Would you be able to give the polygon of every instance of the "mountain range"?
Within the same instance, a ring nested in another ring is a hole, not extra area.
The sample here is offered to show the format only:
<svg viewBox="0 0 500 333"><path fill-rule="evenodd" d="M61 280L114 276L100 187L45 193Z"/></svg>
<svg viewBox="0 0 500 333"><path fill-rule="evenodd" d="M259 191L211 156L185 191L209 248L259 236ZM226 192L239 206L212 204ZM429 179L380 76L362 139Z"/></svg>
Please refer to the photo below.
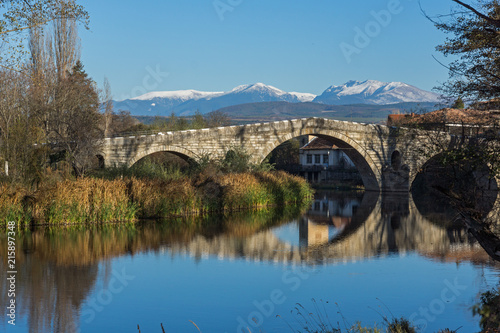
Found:
<svg viewBox="0 0 500 333"><path fill-rule="evenodd" d="M287 92L274 87L260 83L239 86L227 92L207 92L191 90L152 92L130 99L119 101L114 101L115 110L129 110L133 116L168 116L173 113L179 116L187 116L192 115L197 111L203 114L224 108L244 104L269 102L306 103L312 102L317 104L336 105L366 104L371 105L386 105L409 102L421 103L438 102L440 98L438 94L422 90L416 87L400 82L392 82L388 83L372 80L364 81L351 81L339 86L331 86L318 96L309 93Z"/></svg>
<svg viewBox="0 0 500 333"><path fill-rule="evenodd" d="M408 102L438 102L442 96L435 93L426 91L402 82L393 82L387 83L374 80L367 80L365 81L350 81L342 85L338 86L333 85L326 89L321 95L316 97L313 102L332 105L367 104L386 105Z"/></svg>

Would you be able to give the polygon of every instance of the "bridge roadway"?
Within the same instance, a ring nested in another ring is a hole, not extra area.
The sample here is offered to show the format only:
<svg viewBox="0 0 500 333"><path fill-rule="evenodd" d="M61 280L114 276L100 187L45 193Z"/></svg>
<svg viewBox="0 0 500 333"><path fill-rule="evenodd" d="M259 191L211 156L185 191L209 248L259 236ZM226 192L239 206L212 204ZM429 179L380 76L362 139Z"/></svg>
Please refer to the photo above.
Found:
<svg viewBox="0 0 500 333"><path fill-rule="evenodd" d="M242 147L251 155L254 163L260 163L280 144L293 138L305 135L312 135L329 139L346 153L359 170L367 191L408 191L418 172L427 161L421 151L421 142L426 139L425 135L407 140L402 140L396 129L381 125L357 123L320 118L304 118L298 119L196 130L179 131L124 137L106 138L102 147L102 157L106 166L131 166L143 157L159 152L171 152L186 158L196 159L208 153L215 158L223 156L230 148Z"/></svg>

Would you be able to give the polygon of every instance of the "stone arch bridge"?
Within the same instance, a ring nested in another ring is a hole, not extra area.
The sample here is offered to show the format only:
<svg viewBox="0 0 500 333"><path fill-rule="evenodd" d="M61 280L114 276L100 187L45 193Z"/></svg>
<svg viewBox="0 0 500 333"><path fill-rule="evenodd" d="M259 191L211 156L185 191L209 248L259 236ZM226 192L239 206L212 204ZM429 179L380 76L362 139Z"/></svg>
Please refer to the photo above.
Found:
<svg viewBox="0 0 500 333"><path fill-rule="evenodd" d="M106 166L131 166L143 157L158 152L171 152L186 158L196 158L208 153L215 157L220 157L233 147L240 146L250 153L254 163L260 163L280 144L295 137L310 135L327 138L344 151L356 165L362 177L366 190L408 191L417 173L426 161L417 151L417 139L402 144L395 129L382 125L366 124L319 118L305 118L290 120L195 130L177 131L135 136L106 138L102 147L102 157Z"/></svg>

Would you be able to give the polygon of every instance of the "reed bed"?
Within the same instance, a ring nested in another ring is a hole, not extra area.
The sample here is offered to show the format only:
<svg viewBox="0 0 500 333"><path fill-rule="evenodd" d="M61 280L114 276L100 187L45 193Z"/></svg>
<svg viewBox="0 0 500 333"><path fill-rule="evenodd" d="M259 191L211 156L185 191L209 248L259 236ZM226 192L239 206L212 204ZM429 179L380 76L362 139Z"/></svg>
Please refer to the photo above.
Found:
<svg viewBox="0 0 500 333"><path fill-rule="evenodd" d="M118 179L83 178L74 180L66 180L54 183L42 184L36 192L30 193L26 188L9 185L0 185L0 215L5 218L3 225L8 221L15 221L19 224L46 224L50 225L67 224L121 222L131 222L139 218L161 218L194 214L201 215L214 212L230 212L245 209L254 209L270 206L280 206L288 204L297 204L308 200L312 196L312 191L304 179L281 172L248 172L244 173L215 175L210 177L193 178L188 176L156 179L129 177Z"/></svg>
<svg viewBox="0 0 500 333"><path fill-rule="evenodd" d="M298 204L304 201L304 198L309 198L312 196L313 192L308 183L301 177L291 175L283 171L277 171L273 172L266 172L258 173L257 176L262 184L263 184L271 195L275 204L281 205L289 203Z"/></svg>
<svg viewBox="0 0 500 333"><path fill-rule="evenodd" d="M200 200L196 194L196 190L193 185L191 180L187 178L170 180L171 181L131 178L123 180L127 185L130 201L139 208L139 212L138 216L142 218L158 218L170 216L185 215L198 212L201 209L200 204Z"/></svg>
<svg viewBox="0 0 500 333"><path fill-rule="evenodd" d="M44 224L48 224L69 223L67 224L125 221L131 221L135 219L136 215L136 207L130 201L127 194L126 184L121 180L108 180L88 178L73 180L67 180L57 183L53 186L43 187L33 195L36 199L32 206L34 220Z"/></svg>
<svg viewBox="0 0 500 333"><path fill-rule="evenodd" d="M0 184L0 225L7 225L7 222L14 221L19 225L28 224L32 218L32 212L26 205L28 199L27 192L23 187L4 184Z"/></svg>
<svg viewBox="0 0 500 333"><path fill-rule="evenodd" d="M272 194L267 191L265 186L260 181L256 174L246 173L222 175L218 180L223 190L222 193L222 209L231 211L246 208L256 208L268 205L272 203Z"/></svg>

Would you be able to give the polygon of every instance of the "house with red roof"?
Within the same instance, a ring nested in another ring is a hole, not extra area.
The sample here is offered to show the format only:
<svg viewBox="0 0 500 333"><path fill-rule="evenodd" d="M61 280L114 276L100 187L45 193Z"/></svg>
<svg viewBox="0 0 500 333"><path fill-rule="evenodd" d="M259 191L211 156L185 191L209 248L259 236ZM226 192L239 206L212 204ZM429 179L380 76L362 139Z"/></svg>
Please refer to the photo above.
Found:
<svg viewBox="0 0 500 333"><path fill-rule="evenodd" d="M299 152L301 169L301 174L311 182L318 182L331 180L333 177L332 172L340 170L349 170L356 169L354 164L345 153L332 142L325 138L313 137L310 141L300 148Z"/></svg>

